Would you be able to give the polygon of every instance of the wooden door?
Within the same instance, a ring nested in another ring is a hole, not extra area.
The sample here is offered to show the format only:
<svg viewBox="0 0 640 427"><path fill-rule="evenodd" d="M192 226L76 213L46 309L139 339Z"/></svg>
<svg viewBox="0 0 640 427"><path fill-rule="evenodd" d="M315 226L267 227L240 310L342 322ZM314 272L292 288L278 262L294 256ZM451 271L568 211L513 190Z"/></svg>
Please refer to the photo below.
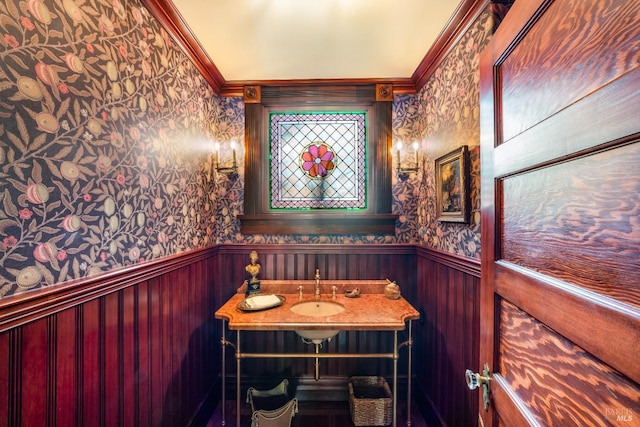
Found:
<svg viewBox="0 0 640 427"><path fill-rule="evenodd" d="M515 3L481 57L482 259L480 363L476 370L487 362L491 372L489 410L480 405L480 423L488 425L558 425L565 426L640 425L640 2L625 0L520 0Z"/></svg>

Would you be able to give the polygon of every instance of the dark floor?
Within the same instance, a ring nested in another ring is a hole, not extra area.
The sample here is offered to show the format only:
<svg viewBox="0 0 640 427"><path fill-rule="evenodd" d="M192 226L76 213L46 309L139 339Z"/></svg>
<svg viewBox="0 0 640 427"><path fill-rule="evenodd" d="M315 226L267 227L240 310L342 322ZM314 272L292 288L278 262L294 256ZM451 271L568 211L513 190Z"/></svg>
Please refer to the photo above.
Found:
<svg viewBox="0 0 640 427"><path fill-rule="evenodd" d="M299 411L293 419L291 427L350 427L354 426L349 411L349 403L345 401L334 402L328 401L320 401L316 402L308 401L299 402ZM236 407L235 400L231 400L226 402L226 422L225 426L236 427ZM420 414L420 410L414 405L412 405L411 412L411 426L418 427L428 427ZM399 402L397 409L397 426L407 426L407 405L403 402ZM251 425L250 418L250 406L244 402L241 403L241 427L248 427ZM212 417L206 427L217 427L222 426L222 410L220 404L215 409Z"/></svg>

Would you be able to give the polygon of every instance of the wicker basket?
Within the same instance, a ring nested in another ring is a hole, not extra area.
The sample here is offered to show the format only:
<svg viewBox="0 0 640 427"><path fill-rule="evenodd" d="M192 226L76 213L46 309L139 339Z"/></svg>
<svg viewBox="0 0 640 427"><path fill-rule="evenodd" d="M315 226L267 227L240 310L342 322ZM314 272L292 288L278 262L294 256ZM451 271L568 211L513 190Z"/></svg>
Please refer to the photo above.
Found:
<svg viewBox="0 0 640 427"><path fill-rule="evenodd" d="M355 376L350 378L348 385L349 391L350 413L355 426L387 426L391 424L392 418L392 395L388 384L385 378L376 376Z"/></svg>

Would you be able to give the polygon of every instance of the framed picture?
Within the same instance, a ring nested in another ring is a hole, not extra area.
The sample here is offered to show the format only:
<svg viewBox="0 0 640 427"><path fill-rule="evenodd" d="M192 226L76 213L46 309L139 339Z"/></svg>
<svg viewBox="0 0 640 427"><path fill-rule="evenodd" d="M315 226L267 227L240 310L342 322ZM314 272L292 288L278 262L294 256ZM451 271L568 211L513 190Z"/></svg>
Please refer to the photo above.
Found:
<svg viewBox="0 0 640 427"><path fill-rule="evenodd" d="M468 223L469 217L468 184L469 180L468 151L468 147L465 145L435 160L436 191L437 221Z"/></svg>

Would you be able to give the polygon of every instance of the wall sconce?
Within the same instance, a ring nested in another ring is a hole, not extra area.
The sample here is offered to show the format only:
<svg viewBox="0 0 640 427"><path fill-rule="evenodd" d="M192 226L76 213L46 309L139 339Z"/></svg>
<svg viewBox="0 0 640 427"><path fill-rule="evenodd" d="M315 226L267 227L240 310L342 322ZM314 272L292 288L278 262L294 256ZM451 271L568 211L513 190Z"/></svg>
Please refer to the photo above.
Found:
<svg viewBox="0 0 640 427"><path fill-rule="evenodd" d="M418 154L419 143L416 140L412 145L414 151L413 162L412 166L408 167L403 167L401 160L402 142L398 142L396 145L397 155L397 159L398 163L396 169L398 178L402 181L406 181L410 174L419 171Z"/></svg>
<svg viewBox="0 0 640 427"><path fill-rule="evenodd" d="M232 152L232 161L231 165L225 165L220 163L220 143L218 142L215 143L215 148L216 152L215 159L215 169L217 173L225 174L231 178L237 177L237 171L238 169L236 157L236 145L235 141L231 141L230 145Z"/></svg>

